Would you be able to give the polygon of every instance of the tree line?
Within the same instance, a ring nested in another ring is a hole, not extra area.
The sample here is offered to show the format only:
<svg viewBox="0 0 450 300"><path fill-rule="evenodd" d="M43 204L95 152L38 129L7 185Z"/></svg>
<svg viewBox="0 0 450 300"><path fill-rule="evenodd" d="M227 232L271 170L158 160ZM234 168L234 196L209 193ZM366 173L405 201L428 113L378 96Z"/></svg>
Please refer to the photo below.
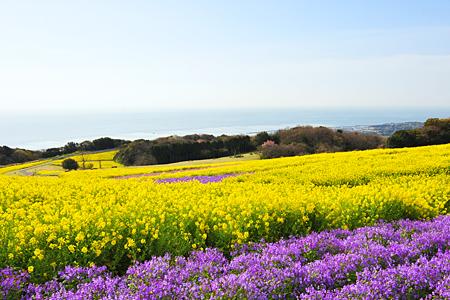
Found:
<svg viewBox="0 0 450 300"><path fill-rule="evenodd" d="M118 148L119 147L125 145L131 141L119 139L115 139L108 137L103 137L90 141L84 141L80 143L70 142L66 144L66 145L62 147L52 148L47 149L42 152L42 158L48 158L53 157L61 155L70 154L79 151L98 151Z"/></svg>
<svg viewBox="0 0 450 300"><path fill-rule="evenodd" d="M442 144L450 143L450 118L441 119L435 118L430 118L425 122L423 127L415 129L409 130L401 130L396 132L390 136L387 142L388 147L394 148L411 147L431 145Z"/></svg>
<svg viewBox="0 0 450 300"><path fill-rule="evenodd" d="M249 136L245 135L236 135L230 136L224 135L216 137L212 135L200 134L180 136L173 136L151 140L136 140L123 147L116 155L114 160L125 165L139 165L162 164L182 161L215 158L245 153L255 151L256 147Z"/></svg>
<svg viewBox="0 0 450 300"><path fill-rule="evenodd" d="M348 132L341 130L336 130L321 126L320 127L304 126L299 126L292 128L279 130L271 135L266 132L259 133L257 136L259 142L266 140L259 147L262 158L272 158L292 156L328 152L335 152L372 149L382 147L385 142L385 138L376 134L366 134L355 132Z"/></svg>
<svg viewBox="0 0 450 300"><path fill-rule="evenodd" d="M174 136L152 140L138 140L125 145L116 155L114 160L125 165L141 165L162 164L183 161L216 158L240 154L258 150L263 158L270 158L300 155L316 153L372 149L382 147L386 139L378 135L370 135L353 132L346 132L323 127L302 126L288 129L279 130L273 133L261 132L253 136L243 135L235 135L231 136L223 135L216 137L212 135L200 135Z"/></svg>
<svg viewBox="0 0 450 300"><path fill-rule="evenodd" d="M42 157L40 152L36 151L27 150L18 148L11 148L7 146L0 146L0 165L6 165L18 163L22 163L34 160L36 160Z"/></svg>
<svg viewBox="0 0 450 300"><path fill-rule="evenodd" d="M126 144L130 142L129 141L118 139L114 139L107 137L103 137L92 141L85 141L80 143L70 142L65 145L65 146L36 151L17 148L11 148L7 146L0 146L0 165L4 165L27 162L44 158L49 158L73 153L79 151L97 151L117 148Z"/></svg>

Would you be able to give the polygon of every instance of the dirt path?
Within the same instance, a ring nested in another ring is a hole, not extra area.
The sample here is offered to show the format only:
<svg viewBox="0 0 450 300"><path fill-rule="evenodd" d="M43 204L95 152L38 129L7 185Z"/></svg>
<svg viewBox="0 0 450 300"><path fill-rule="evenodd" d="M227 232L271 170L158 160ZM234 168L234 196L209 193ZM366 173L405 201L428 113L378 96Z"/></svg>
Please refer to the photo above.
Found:
<svg viewBox="0 0 450 300"><path fill-rule="evenodd" d="M52 164L54 162L50 161L41 164L21 169L12 171L5 173L5 175L9 175L28 176L34 176L38 171L45 170L62 170L62 168L58 166L56 166Z"/></svg>

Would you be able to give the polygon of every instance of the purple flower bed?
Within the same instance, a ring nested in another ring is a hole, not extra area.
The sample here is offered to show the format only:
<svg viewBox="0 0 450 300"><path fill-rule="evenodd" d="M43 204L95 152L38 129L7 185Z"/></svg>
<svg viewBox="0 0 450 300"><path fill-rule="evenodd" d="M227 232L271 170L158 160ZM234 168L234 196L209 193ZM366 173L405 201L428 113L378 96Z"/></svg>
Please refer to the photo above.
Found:
<svg viewBox="0 0 450 300"><path fill-rule="evenodd" d="M220 175L208 175L190 176L171 178L169 178L159 179L154 182L159 183L174 183L181 182L198 181L203 184L210 183L220 182L225 178L237 176L237 174L222 174Z"/></svg>
<svg viewBox="0 0 450 300"><path fill-rule="evenodd" d="M261 243L243 246L227 258L220 251L213 249L194 252L188 257L173 257L168 255L133 265L123 276L114 276L103 267L82 268L66 267L54 280L41 284L30 283L28 273L7 268L0 271L0 298L51 299L188 299L197 298L226 299L230 298L271 299L299 298L308 299L450 299L450 216L443 216L431 221L426 222L412 221L402 221L357 229L353 231L339 230L311 234L305 237L287 239L274 243Z"/></svg>

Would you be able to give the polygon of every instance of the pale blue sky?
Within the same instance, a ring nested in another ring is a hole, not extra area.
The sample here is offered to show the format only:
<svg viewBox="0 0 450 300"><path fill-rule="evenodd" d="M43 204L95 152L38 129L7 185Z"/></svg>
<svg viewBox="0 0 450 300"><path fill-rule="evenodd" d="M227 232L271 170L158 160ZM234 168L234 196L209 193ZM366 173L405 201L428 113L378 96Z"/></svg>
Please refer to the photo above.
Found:
<svg viewBox="0 0 450 300"><path fill-rule="evenodd" d="M140 1L136 0L124 1L2 0L0 6L0 110L7 111L43 111L75 109L85 111L124 110L137 111L165 108L195 108L342 106L450 106L450 1L374 1Z"/></svg>

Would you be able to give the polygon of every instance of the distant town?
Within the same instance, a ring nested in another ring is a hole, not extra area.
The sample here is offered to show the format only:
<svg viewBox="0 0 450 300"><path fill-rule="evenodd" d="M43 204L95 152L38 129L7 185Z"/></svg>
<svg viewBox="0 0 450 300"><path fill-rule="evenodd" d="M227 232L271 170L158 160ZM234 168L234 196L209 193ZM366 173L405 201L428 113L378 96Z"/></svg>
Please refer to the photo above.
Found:
<svg viewBox="0 0 450 300"><path fill-rule="evenodd" d="M345 131L355 131L368 134L372 133L373 134L378 134L386 137L390 136L395 132L401 130L409 130L418 128L422 128L425 124L422 122L402 122L400 123L388 123L376 125L361 125L349 126L337 127L334 129L341 129Z"/></svg>

